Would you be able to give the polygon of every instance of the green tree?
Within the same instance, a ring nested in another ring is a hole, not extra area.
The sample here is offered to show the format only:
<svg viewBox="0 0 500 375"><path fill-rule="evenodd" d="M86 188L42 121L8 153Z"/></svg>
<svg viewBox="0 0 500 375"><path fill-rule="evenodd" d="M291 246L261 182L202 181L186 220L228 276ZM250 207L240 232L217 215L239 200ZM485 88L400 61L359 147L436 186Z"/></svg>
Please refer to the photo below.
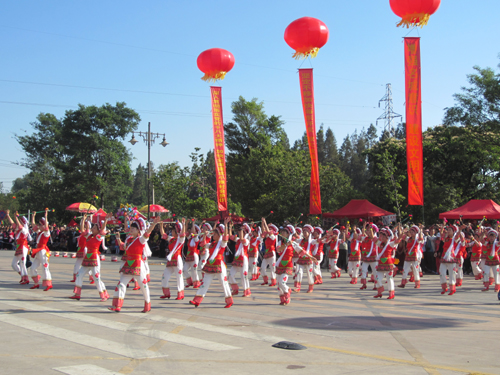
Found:
<svg viewBox="0 0 500 375"><path fill-rule="evenodd" d="M324 164L326 159L325 137L325 136L323 128L323 124L322 123L317 133L317 145L318 161L320 164Z"/></svg>
<svg viewBox="0 0 500 375"><path fill-rule="evenodd" d="M135 172L133 179L133 183L132 192L130 196L130 203L136 206L141 207L147 204L147 168L139 164Z"/></svg>
<svg viewBox="0 0 500 375"><path fill-rule="evenodd" d="M332 130L328 128L325 134L325 163L328 164L332 164L339 165L339 156L338 152L336 139L334 134Z"/></svg>

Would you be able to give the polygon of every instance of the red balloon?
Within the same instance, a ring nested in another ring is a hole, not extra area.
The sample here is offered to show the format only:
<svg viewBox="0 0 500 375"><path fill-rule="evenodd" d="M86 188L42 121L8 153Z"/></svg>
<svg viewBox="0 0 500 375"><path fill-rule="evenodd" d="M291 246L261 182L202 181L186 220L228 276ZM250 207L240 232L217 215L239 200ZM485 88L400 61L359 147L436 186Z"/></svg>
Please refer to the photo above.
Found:
<svg viewBox="0 0 500 375"><path fill-rule="evenodd" d="M226 50L218 48L213 48L202 52L197 59L197 65L200 70L206 74L201 78L206 81L215 81L224 79L226 73L230 71L233 68L235 61L234 57L232 53Z"/></svg>
<svg viewBox="0 0 500 375"><path fill-rule="evenodd" d="M321 21L315 18L309 17L302 17L289 24L285 31L284 38L287 44L296 51L293 56L295 59L305 58L309 56L316 57L319 50L322 47L327 43L329 36L329 31L326 25Z"/></svg>
<svg viewBox="0 0 500 375"><path fill-rule="evenodd" d="M398 16L402 18L401 22L396 26L405 26L408 28L411 26L418 26L422 27L428 23L430 16L436 12L440 6L441 0L421 0L417 1L413 0L390 0L390 6L393 12Z"/></svg>

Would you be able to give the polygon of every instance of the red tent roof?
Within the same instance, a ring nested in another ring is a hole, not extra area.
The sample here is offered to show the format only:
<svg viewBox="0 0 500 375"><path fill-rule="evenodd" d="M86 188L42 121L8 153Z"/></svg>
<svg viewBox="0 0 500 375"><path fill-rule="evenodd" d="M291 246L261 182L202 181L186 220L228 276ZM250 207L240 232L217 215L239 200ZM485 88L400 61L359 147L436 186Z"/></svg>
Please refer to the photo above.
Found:
<svg viewBox="0 0 500 375"><path fill-rule="evenodd" d="M68 225L68 227L76 227L78 226L77 222L73 219L72 218Z"/></svg>
<svg viewBox="0 0 500 375"><path fill-rule="evenodd" d="M439 219L460 219L461 217L464 219L483 219L484 216L488 219L500 219L500 205L491 200L470 200L469 202L462 206L453 210L449 211L439 214Z"/></svg>
<svg viewBox="0 0 500 375"><path fill-rule="evenodd" d="M376 217L391 215L395 215L392 213L384 210L378 207L371 203L367 199L359 200L353 199L345 206L337 210L332 213L324 213L322 217L326 218L330 217L335 218L344 218L342 217L353 218Z"/></svg>

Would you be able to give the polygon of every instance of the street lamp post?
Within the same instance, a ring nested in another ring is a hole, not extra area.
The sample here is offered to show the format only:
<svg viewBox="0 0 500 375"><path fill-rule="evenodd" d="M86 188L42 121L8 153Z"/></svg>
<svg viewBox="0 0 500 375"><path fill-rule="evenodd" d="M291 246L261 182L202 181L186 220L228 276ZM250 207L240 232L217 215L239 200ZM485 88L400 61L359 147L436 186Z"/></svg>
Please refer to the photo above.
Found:
<svg viewBox="0 0 500 375"><path fill-rule="evenodd" d="M148 124L148 132L133 132L132 138L129 142L134 146L139 141L135 138L135 134L137 134L143 138L144 142L146 142L148 147L148 168L147 197L148 213L147 218L149 221L150 215L150 189L151 167L151 163L150 154L151 144L154 144L155 140L163 136L163 141L159 144L165 147L169 144L166 140L166 135L163 133L151 133L150 128L151 126L149 121Z"/></svg>

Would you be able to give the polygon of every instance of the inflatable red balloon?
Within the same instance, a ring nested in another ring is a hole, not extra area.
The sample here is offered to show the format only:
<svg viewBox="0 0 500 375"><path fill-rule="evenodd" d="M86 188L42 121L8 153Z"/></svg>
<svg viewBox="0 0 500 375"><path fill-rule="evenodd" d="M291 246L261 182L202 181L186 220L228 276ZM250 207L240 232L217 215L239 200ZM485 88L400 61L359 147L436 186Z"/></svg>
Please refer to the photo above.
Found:
<svg viewBox="0 0 500 375"><path fill-rule="evenodd" d="M398 16L402 18L401 22L399 22L397 26L406 26L407 28L417 26L422 27L428 23L430 16L436 12L440 6L441 0L421 0L417 1L413 0L390 0L390 6L393 12Z"/></svg>
<svg viewBox="0 0 500 375"><path fill-rule="evenodd" d="M284 38L287 44L296 51L293 56L294 58L298 59L305 58L309 56L315 58L320 48L324 46L327 42L329 37L329 31L326 25L321 21L315 18L309 17L302 17L289 24L285 31Z"/></svg>
<svg viewBox="0 0 500 375"><path fill-rule="evenodd" d="M215 81L224 79L225 75L233 68L235 61L233 54L226 50L218 48L213 48L202 52L197 59L197 66L205 74L202 78L202 80L215 82Z"/></svg>

